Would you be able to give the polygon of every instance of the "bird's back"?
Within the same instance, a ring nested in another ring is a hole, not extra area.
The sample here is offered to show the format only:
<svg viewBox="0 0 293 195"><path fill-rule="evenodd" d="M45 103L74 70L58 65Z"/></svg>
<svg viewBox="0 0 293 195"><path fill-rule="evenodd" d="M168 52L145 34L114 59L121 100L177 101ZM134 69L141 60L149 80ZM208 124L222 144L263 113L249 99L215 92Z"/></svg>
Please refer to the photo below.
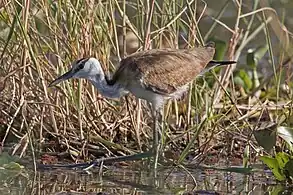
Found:
<svg viewBox="0 0 293 195"><path fill-rule="evenodd" d="M204 47L198 47L190 49L157 49L147 50L135 53L128 56L120 62L120 66L114 74L111 81L114 85L117 81L125 86L130 86L132 82L139 82L140 85L146 89L159 94L166 95L174 93L178 90L192 81L196 76L200 74L205 67L213 58L215 50L213 44L210 44Z"/></svg>

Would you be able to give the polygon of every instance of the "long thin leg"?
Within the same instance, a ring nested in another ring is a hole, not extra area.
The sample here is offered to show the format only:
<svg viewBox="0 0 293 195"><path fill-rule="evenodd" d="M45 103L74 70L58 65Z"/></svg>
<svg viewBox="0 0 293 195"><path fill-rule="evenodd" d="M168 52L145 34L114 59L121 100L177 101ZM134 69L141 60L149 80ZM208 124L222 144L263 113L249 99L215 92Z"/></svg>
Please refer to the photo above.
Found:
<svg viewBox="0 0 293 195"><path fill-rule="evenodd" d="M152 150L155 151L155 149L158 143L158 135L156 129L157 131L158 122L157 118L157 114L156 110L152 110L153 124L153 130L152 128L153 132L153 143Z"/></svg>
<svg viewBox="0 0 293 195"><path fill-rule="evenodd" d="M161 148L161 118L162 108L158 109L153 108L152 110L153 120L153 145L152 149L154 154L154 167L156 170L157 166L158 160L160 148Z"/></svg>
<svg viewBox="0 0 293 195"><path fill-rule="evenodd" d="M158 146L159 141L158 124L157 112L154 108L153 111L153 144L152 148L154 156L154 169L158 168L157 167L158 157L158 148L159 144Z"/></svg>

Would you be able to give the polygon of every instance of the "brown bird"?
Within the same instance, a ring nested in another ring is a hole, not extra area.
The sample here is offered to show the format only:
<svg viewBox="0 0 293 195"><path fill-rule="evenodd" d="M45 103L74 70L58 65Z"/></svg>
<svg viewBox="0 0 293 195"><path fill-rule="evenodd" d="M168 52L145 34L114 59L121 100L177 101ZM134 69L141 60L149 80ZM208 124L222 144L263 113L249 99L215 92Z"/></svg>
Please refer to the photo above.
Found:
<svg viewBox="0 0 293 195"><path fill-rule="evenodd" d="M236 63L233 61L212 61L215 51L214 43L209 43L208 45L190 49L153 49L139 52L132 54L121 60L120 65L116 71L110 79L106 77L98 59L94 58L83 58L73 62L72 67L69 71L51 82L49 86L50 87L70 78L83 78L89 80L98 90L104 96L110 98L119 98L130 92L135 96L151 103L152 107L152 113L154 121L153 134L153 150L156 157L154 161L157 161L159 147L158 143L160 130L159 125L158 113L160 113L165 102L169 99L179 98L182 94L188 90L189 83L198 76L203 74L212 68L222 65L226 65Z"/></svg>

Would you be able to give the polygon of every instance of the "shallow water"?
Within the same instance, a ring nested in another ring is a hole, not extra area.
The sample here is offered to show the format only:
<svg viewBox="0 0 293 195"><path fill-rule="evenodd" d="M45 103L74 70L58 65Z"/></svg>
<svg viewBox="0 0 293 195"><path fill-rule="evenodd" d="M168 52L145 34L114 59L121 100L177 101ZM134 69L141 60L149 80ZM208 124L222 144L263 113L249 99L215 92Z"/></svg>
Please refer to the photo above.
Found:
<svg viewBox="0 0 293 195"><path fill-rule="evenodd" d="M270 192L283 191L283 193L287 191L285 187L276 184L270 172L261 171L246 175L244 174L219 171L208 169L188 169L189 173L182 169L178 168L174 169L166 169L158 171L158 179L154 179L153 174L145 170L132 170L129 168L119 168L118 167L104 167L101 174L99 174L99 168L94 168L89 171L63 170L37 171L35 175L33 171L24 169L20 172L1 170L0 194L91 194L153 194L186 194L188 193L195 194L264 194Z"/></svg>

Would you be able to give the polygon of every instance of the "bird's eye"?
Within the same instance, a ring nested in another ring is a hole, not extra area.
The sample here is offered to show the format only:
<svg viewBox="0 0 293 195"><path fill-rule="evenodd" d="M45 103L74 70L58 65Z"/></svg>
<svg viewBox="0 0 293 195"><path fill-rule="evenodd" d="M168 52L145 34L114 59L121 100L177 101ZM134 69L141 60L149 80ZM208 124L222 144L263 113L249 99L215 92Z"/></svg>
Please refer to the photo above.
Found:
<svg viewBox="0 0 293 195"><path fill-rule="evenodd" d="M78 65L77 70L80 70L84 68L84 63L82 63Z"/></svg>
<svg viewBox="0 0 293 195"><path fill-rule="evenodd" d="M86 58L82 58L78 60L74 63L77 65L75 69L75 73L76 72L80 70L83 69L85 64Z"/></svg>

